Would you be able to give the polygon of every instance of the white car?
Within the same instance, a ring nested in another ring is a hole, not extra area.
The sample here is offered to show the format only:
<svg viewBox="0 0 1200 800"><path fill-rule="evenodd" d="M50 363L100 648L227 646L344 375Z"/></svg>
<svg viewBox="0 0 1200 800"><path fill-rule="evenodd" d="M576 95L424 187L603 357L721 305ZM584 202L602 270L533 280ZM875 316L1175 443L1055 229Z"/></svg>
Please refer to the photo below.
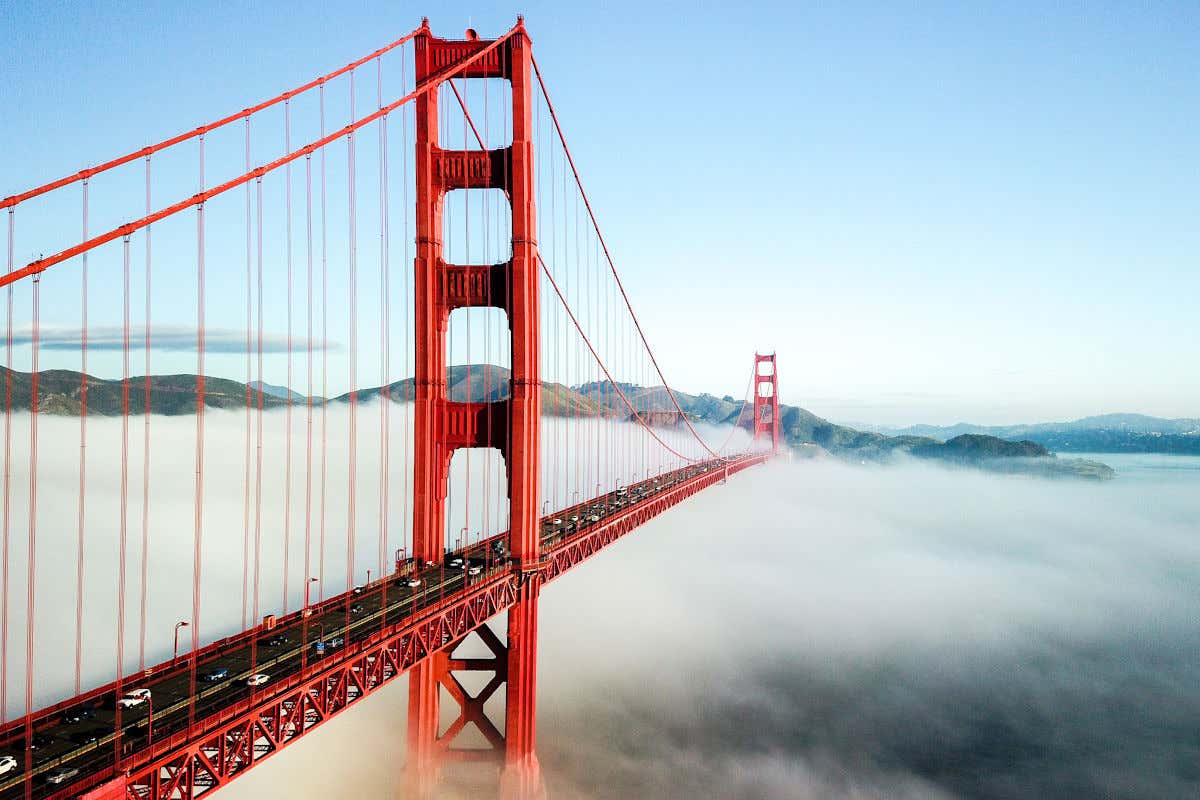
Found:
<svg viewBox="0 0 1200 800"><path fill-rule="evenodd" d="M4 774L16 768L18 765L16 758L10 755L7 755L0 757L0 774Z"/></svg>
<svg viewBox="0 0 1200 800"><path fill-rule="evenodd" d="M406 584L409 588L415 588L420 587L422 583L421 577L411 576L404 580Z"/></svg>
<svg viewBox="0 0 1200 800"><path fill-rule="evenodd" d="M151 690L143 688L127 691L116 703L123 708L130 708L135 707L147 702L151 699Z"/></svg>
<svg viewBox="0 0 1200 800"><path fill-rule="evenodd" d="M270 678L268 674L257 673L248 677L246 681L247 686L253 687L262 685L268 682Z"/></svg>

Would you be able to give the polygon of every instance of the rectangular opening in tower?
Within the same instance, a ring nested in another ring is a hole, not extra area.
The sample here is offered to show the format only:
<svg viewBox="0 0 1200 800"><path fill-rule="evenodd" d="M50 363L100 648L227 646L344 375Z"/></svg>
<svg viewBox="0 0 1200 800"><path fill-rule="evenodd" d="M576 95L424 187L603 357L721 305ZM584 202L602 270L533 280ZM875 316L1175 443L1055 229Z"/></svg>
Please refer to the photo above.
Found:
<svg viewBox="0 0 1200 800"><path fill-rule="evenodd" d="M481 265L507 262L512 256L512 211L507 195L502 189L458 189L447 192L443 200L442 257L447 263L463 265Z"/></svg>
<svg viewBox="0 0 1200 800"><path fill-rule="evenodd" d="M439 129L439 143L442 148L462 150L499 149L510 146L512 138L512 93L510 81L503 79L459 79L443 82L438 89ZM464 103L468 113L463 112Z"/></svg>
<svg viewBox="0 0 1200 800"><path fill-rule="evenodd" d="M507 530L509 526L508 481L503 458L499 450L494 448L462 448L455 451L451 458L446 510L445 548L449 550L476 545L486 538ZM476 557L488 560L503 558L495 550L489 553L481 553ZM473 565L465 564L461 568L468 569Z"/></svg>
<svg viewBox="0 0 1200 800"><path fill-rule="evenodd" d="M449 399L459 402L489 402L504 399L508 396L511 362L511 337L509 333L507 316L503 309L487 307L457 308L449 315L447 343L448 384Z"/></svg>

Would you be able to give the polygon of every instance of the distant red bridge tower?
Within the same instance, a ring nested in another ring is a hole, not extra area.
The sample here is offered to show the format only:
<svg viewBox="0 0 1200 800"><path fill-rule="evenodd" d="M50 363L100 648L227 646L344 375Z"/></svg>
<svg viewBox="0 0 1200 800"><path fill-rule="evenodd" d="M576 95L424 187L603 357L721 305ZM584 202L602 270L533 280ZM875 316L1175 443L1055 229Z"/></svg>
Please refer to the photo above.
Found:
<svg viewBox="0 0 1200 800"><path fill-rule="evenodd" d="M757 443L769 437L773 451L779 451L779 426L780 422L775 354L763 355L756 353L755 359L753 385L754 407L754 441Z"/></svg>
<svg viewBox="0 0 1200 800"><path fill-rule="evenodd" d="M501 796L523 800L544 794L535 747L535 709L537 622L540 585L539 488L539 426L540 410L538 273L533 161L531 44L521 21L514 33L500 42L480 40L469 30L465 41L432 37L426 21L415 37L416 85L435 80L474 57L457 76L470 79L507 79L512 85L512 145L494 150L449 150L439 147L437 90L421 93L416 101L415 435L413 556L419 562L441 562L445 554L447 482L451 457L457 448L497 448L505 458L510 504L510 555L521 571L519 597L509 611L507 646L484 625L474 632L493 653L493 658L454 659L456 641L410 671L408 782L417 798L432 796L444 761L479 760L502 764ZM511 385L508 399L491 402L453 402L448 398L446 376L448 322L452 310L468 307L494 307L506 311L511 335ZM509 262L494 264L448 264L443 258L443 208L446 193L464 189L501 189L507 194L512 210L512 256ZM484 702L506 683L506 709L503 732L484 714ZM494 673L479 695L471 698L452 673L467 670ZM475 723L491 747L485 749L455 749L454 740L468 723ZM441 686L459 705L459 719L439 736Z"/></svg>

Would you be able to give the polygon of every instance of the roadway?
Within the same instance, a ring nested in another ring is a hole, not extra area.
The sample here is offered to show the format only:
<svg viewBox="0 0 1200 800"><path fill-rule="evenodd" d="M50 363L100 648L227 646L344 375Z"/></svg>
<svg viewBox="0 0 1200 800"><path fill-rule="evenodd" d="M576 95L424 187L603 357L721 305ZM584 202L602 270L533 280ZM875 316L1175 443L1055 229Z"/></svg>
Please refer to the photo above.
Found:
<svg viewBox="0 0 1200 800"><path fill-rule="evenodd" d="M400 572L308 607L308 614L298 613L282 619L272 630L259 627L198 653L194 673L192 658L166 662L125 680L120 690L150 689L151 701L117 711L115 690L85 695L82 704L38 712L33 723L35 749L26 749L23 719L0 732L0 755L15 756L18 765L0 777L0 800L30 796L39 799L62 793L76 783L113 765L118 745L125 760L154 743L242 700L269 696L274 681L335 657L344 644L365 639L385 625L397 624L488 576L513 569L505 558L493 550L492 542L507 538L507 532L450 553L441 565L419 568L409 562ZM616 490L542 518L542 545L550 547L599 523L609 514L650 497L712 467L712 463L689 467ZM249 687L246 680L253 674L268 674L269 680L261 686ZM220 668L229 673L211 682L204 678ZM69 770L78 770L57 784L51 779ZM453 556L463 557L463 567L448 567ZM421 579L418 587L407 586L410 575ZM27 796L25 784L32 776L32 790ZM324 654L318 652L318 642L326 642Z"/></svg>

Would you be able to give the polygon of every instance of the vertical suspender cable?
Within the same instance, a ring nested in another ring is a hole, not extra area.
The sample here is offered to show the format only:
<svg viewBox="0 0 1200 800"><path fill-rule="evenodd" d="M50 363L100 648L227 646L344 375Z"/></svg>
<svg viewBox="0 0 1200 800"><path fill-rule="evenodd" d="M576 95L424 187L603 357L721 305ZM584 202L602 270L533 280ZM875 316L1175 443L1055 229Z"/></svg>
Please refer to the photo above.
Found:
<svg viewBox="0 0 1200 800"><path fill-rule="evenodd" d="M197 204L197 370L196 393L196 456L193 588L192 618L190 628L192 636L191 661L189 684L189 726L194 723L195 711L196 655L199 648L201 619L201 595L203 515L205 367L205 247L204 202ZM199 141L201 192L204 188L204 136L200 136Z"/></svg>
<svg viewBox="0 0 1200 800"><path fill-rule="evenodd" d="M282 589L283 598L282 611L286 616L289 608L288 586L291 526L292 444L292 415L293 407L292 392L293 370L293 253L292 230L292 164L289 160L285 168L286 262L287 345L285 427L285 472ZM290 101L285 101L285 153L290 153Z"/></svg>
<svg viewBox="0 0 1200 800"><path fill-rule="evenodd" d="M89 252L84 252L81 261L81 323L80 346L81 350L80 403L80 438L77 525L76 570L75 695L79 695L81 688L83 595L84 567L84 535L86 500L87 404L88 377L87 373L88 335L88 268ZM88 241L89 181L86 177L82 183L82 241Z"/></svg>
<svg viewBox="0 0 1200 800"><path fill-rule="evenodd" d="M389 450L388 417L390 402L388 358L388 290L387 217L387 165L386 158L387 114L379 119L379 203L380 225L379 243L380 249L380 368L381 376L379 401L380 411L379 520L377 566L379 578L384 577L387 542L388 512L388 462ZM383 109L382 68L381 59L377 59L377 107Z"/></svg>
<svg viewBox="0 0 1200 800"><path fill-rule="evenodd" d="M11 516L11 463L12 389L14 291L11 283L7 288L5 395L5 425L3 479L3 526L0 559L0 723L8 720L8 696L7 692L8 652L9 549ZM9 207L8 215L7 267L10 274L14 268L15 207Z"/></svg>
<svg viewBox="0 0 1200 800"><path fill-rule="evenodd" d="M411 336L408 298L412 296L409 291L408 277L411 270L409 215L410 211L409 197L408 146L408 113L402 106L401 112L402 153L402 202L404 225L404 266L401 272L402 319L401 324L406 337ZM412 385L413 392L411 397L406 387L404 398L405 406L402 419L403 427L403 484L401 488L402 509L403 544L406 554L411 546L409 522L409 476L413 468L409 445L410 439L409 435L415 389L415 380ZM402 57L400 61L401 77L401 93L407 93L406 59ZM414 350L410 347L405 347L405 367L409 366L408 357ZM410 370L404 369L401 374L413 374Z"/></svg>
<svg viewBox="0 0 1200 800"><path fill-rule="evenodd" d="M117 648L117 666L118 676L123 675L125 666L124 656L126 609L128 534L128 500L129 410L130 334L130 249L131 237L127 235L122 239L123 253L123 295L122 350L121 419L119 517L119 556Z"/></svg>
<svg viewBox="0 0 1200 800"><path fill-rule="evenodd" d="M260 599L261 577L262 494L263 442L263 411L264 401L263 378L263 196L262 176L256 178L256 236L257 258L256 274L257 280L257 359L255 489L253 579L253 615L250 623L257 625L261 615Z"/></svg>
<svg viewBox="0 0 1200 800"><path fill-rule="evenodd" d="M313 431L313 250L312 201L312 160L310 152L305 159L306 207L306 248L307 304L306 309L307 321L306 334L307 348L306 429L305 536L304 567L302 579L306 593L311 573L312 491Z"/></svg>
<svg viewBox="0 0 1200 800"><path fill-rule="evenodd" d="M354 586L356 523L356 476L357 456L356 452L357 376L357 252L355 134L352 129L347 135L349 236L348 282L350 327L349 362L350 389L349 393L347 521L348 557L347 564L347 590ZM355 122L354 71L349 72L351 123ZM347 626L349 622L350 596L348 592L345 605Z"/></svg>
<svg viewBox="0 0 1200 800"><path fill-rule="evenodd" d="M252 281L252 244L251 185L248 181L245 186L245 227L246 239L245 246L246 347L245 376L245 402L244 483L243 510L243 530L242 631L249 627L250 559L251 519L250 511L251 499L251 463L252 393L252 308L253 304ZM250 171L250 116L245 117L245 159L246 171Z"/></svg>
<svg viewBox="0 0 1200 800"><path fill-rule="evenodd" d="M313 275L312 198L312 164L311 153L307 153L305 159L306 235L307 317L306 338L307 342L306 395L305 520L305 540L302 582L307 601L311 575L312 490L313 430ZM300 644L302 665L306 665L307 657L308 634L307 607L302 612L304 621Z"/></svg>
<svg viewBox="0 0 1200 800"><path fill-rule="evenodd" d="M35 670L36 570L38 446L40 316L40 275L33 280L32 292L31 383L28 533L27 547L26 660L24 716L25 741L29 742L32 735L33 685ZM25 795L28 800L32 794L32 748L26 747L25 767L28 778L25 783Z"/></svg>
<svg viewBox="0 0 1200 800"><path fill-rule="evenodd" d="M142 502L141 524L142 528L140 592L139 670L144 670L147 629L148 565L150 537L149 532L150 449L151 378L151 267L152 263L151 226L145 227L145 268L144 361L144 400ZM151 156L147 155L145 163L145 198L147 216L151 211Z"/></svg>
<svg viewBox="0 0 1200 800"><path fill-rule="evenodd" d="M321 146L320 206L321 210L321 262L322 346L321 350L322 372L320 490L321 496L319 537L318 598L323 600L325 588L325 562L327 449L328 373L327 286L327 221L326 210L327 159L326 146ZM321 140L325 139L325 86L323 81L319 88L319 131Z"/></svg>

